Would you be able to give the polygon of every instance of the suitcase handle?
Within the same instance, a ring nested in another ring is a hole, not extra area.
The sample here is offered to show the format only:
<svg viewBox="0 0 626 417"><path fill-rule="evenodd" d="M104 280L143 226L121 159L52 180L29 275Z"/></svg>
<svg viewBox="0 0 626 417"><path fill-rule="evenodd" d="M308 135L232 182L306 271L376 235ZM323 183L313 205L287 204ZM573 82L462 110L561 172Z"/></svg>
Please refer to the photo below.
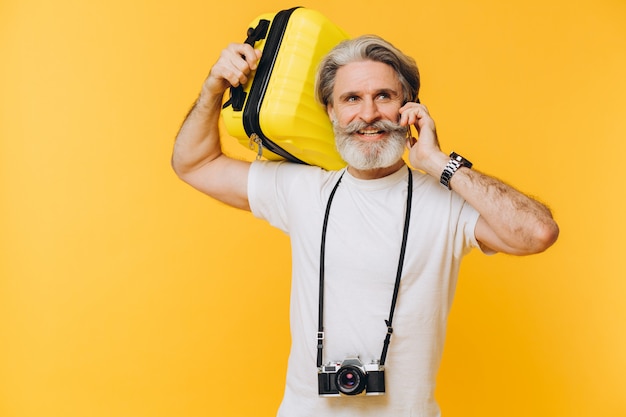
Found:
<svg viewBox="0 0 626 417"><path fill-rule="evenodd" d="M267 36L268 29L270 25L270 21L265 19L261 19L255 28L249 28L247 32L247 38L244 43L251 45L253 47L256 42L263 39ZM232 105L234 111L241 111L245 102L246 94L244 91L243 86L230 87L230 99L222 106L225 108Z"/></svg>

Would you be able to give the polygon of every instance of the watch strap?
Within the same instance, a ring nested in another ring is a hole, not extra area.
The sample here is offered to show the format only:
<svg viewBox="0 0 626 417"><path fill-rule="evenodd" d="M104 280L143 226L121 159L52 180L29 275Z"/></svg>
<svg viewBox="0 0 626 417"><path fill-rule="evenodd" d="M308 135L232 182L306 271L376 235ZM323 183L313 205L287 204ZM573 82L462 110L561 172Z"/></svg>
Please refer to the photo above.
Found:
<svg viewBox="0 0 626 417"><path fill-rule="evenodd" d="M440 178L440 183L447 188L451 190L450 182L452 177L457 171L460 167L464 167L471 168L473 164L471 162L460 155L454 152L450 153L450 159L443 171Z"/></svg>

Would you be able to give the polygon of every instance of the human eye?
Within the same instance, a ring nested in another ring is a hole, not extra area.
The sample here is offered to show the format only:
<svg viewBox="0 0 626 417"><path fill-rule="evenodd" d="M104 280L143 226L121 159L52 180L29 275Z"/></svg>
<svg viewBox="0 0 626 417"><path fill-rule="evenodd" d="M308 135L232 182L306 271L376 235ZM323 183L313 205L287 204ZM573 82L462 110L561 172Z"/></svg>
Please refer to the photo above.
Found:
<svg viewBox="0 0 626 417"><path fill-rule="evenodd" d="M392 96L391 93L387 92L388 91L384 91L377 94L376 99L380 101L386 101L391 100Z"/></svg>

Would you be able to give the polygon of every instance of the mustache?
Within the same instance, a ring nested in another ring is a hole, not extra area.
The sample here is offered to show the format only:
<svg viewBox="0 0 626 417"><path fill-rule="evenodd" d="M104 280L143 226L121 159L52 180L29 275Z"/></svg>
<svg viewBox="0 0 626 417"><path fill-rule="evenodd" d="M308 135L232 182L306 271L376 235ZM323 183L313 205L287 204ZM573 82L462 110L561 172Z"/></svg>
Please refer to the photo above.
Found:
<svg viewBox="0 0 626 417"><path fill-rule="evenodd" d="M380 120L372 123L368 123L361 120L355 120L341 129L347 134L352 134L365 129L374 129L390 133L400 133L407 134L409 127L407 126L402 126L398 123L393 122L388 120Z"/></svg>

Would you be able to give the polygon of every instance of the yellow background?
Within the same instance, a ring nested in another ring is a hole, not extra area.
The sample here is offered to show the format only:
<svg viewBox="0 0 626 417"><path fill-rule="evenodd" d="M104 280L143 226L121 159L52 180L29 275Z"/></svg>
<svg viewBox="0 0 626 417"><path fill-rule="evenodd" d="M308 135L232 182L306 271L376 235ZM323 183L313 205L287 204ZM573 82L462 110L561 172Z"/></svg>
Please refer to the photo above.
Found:
<svg viewBox="0 0 626 417"><path fill-rule="evenodd" d="M286 237L248 214L224 207L179 182L168 165L174 136L220 49L231 41L243 41L246 27L258 14L295 5L279 0L229 2L170 0L1 0L0 15L0 417L101 417L272 416L281 398L288 344L289 247ZM423 77L422 99L435 118L444 150L464 153L480 169L494 174L549 203L562 229L559 242L545 254L524 258L471 254L463 266L437 391L445 417L493 416L614 417L626 415L626 303L624 161L626 137L626 3L622 0L485 0L361 1L353 4L324 0L300 4L319 10L354 36L375 31L417 59ZM249 152L232 140L225 144L230 153L249 158Z"/></svg>

